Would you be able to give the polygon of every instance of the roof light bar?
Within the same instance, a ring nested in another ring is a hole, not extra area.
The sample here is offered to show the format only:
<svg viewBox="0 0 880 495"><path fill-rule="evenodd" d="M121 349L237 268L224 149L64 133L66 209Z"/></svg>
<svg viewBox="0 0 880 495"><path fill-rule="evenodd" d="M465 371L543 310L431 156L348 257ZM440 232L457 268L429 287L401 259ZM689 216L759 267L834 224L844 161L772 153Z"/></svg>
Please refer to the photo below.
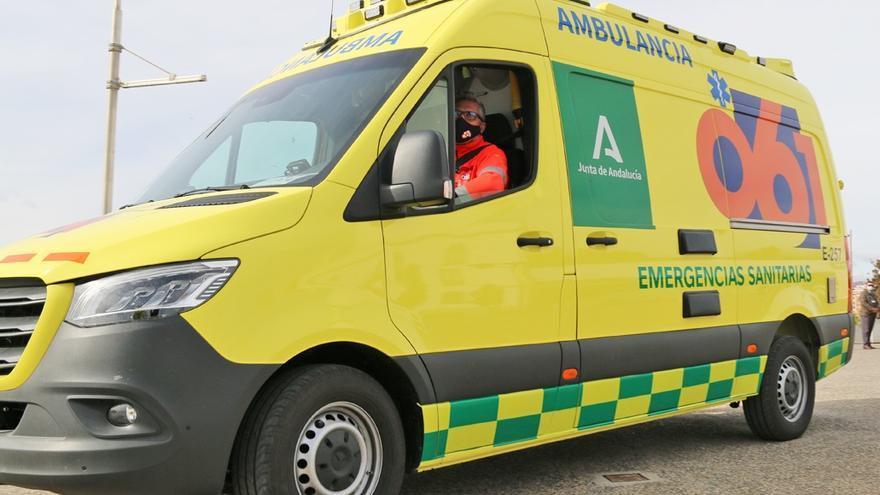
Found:
<svg viewBox="0 0 880 495"><path fill-rule="evenodd" d="M730 43L724 42L718 42L719 48L720 48L722 52L733 55L736 51L737 50L736 46Z"/></svg>
<svg viewBox="0 0 880 495"><path fill-rule="evenodd" d="M385 12L385 7L382 3L381 5L374 6L367 9L364 12L365 19L368 21L376 19L383 16Z"/></svg>
<svg viewBox="0 0 880 495"><path fill-rule="evenodd" d="M425 0L406 0L406 4L409 5L413 5L421 2Z"/></svg>
<svg viewBox="0 0 880 495"><path fill-rule="evenodd" d="M766 59L763 57L758 56L756 60L758 64L766 67Z"/></svg>
<svg viewBox="0 0 880 495"><path fill-rule="evenodd" d="M359 10L363 9L365 6L365 1L363 0L357 0L355 1L350 3L349 8L349 12L352 13L356 12Z"/></svg>
<svg viewBox="0 0 880 495"><path fill-rule="evenodd" d="M694 37L693 37L695 41L705 44L708 44L708 39L702 36L698 35L694 35Z"/></svg>
<svg viewBox="0 0 880 495"><path fill-rule="evenodd" d="M669 24L665 24L664 26L666 30L676 34L679 34L680 32L679 28Z"/></svg>
<svg viewBox="0 0 880 495"><path fill-rule="evenodd" d="M646 23L647 23L651 20L648 17L638 13L634 12L633 11L632 16L632 17L637 20Z"/></svg>
<svg viewBox="0 0 880 495"><path fill-rule="evenodd" d="M586 6L589 7L591 6L590 2L585 0L570 0L573 1L575 3L581 4Z"/></svg>

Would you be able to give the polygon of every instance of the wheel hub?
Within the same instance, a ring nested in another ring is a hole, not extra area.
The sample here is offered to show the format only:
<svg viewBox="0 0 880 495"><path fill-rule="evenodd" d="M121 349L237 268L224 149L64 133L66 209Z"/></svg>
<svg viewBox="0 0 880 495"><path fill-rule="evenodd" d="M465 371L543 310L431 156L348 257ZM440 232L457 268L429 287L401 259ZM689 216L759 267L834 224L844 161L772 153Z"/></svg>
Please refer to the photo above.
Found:
<svg viewBox="0 0 880 495"><path fill-rule="evenodd" d="M804 366L800 359L795 356L789 356L782 363L777 381L777 394L780 411L785 419L791 422L797 422L803 414L807 401L807 390L804 385L805 381L806 371Z"/></svg>
<svg viewBox="0 0 880 495"><path fill-rule="evenodd" d="M367 495L375 492L382 463L381 442L376 425L367 413L357 406L349 403L336 403L324 407L313 416L302 431L296 449L295 474L298 491L301 495Z"/></svg>
<svg viewBox="0 0 880 495"><path fill-rule="evenodd" d="M345 424L329 432L320 443L315 458L317 465L317 476L322 485L332 488L336 492L349 487L356 479L360 471L361 465L361 441L358 437L359 433L349 425Z"/></svg>

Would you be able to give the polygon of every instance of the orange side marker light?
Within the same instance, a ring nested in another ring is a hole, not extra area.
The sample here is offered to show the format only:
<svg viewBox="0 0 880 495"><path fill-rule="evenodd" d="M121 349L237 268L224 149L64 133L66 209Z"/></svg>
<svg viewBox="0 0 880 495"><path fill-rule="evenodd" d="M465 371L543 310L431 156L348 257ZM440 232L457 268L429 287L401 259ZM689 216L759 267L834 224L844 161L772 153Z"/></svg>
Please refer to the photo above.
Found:
<svg viewBox="0 0 880 495"><path fill-rule="evenodd" d="M65 252L60 253L51 253L44 258L44 261L68 261L83 264L86 260L89 257L90 253L82 252Z"/></svg>
<svg viewBox="0 0 880 495"><path fill-rule="evenodd" d="M755 344L749 344L746 349L747 353L750 354L755 354L758 350L758 346Z"/></svg>
<svg viewBox="0 0 880 495"><path fill-rule="evenodd" d="M570 368L563 371L562 376L563 380L568 381L574 380L577 379L579 374L578 369L574 368Z"/></svg>
<svg viewBox="0 0 880 495"><path fill-rule="evenodd" d="M847 337L849 334L849 329L845 328L843 329L841 329L840 333L841 337Z"/></svg>
<svg viewBox="0 0 880 495"><path fill-rule="evenodd" d="M27 262L34 258L37 255L34 253L30 254L21 254L11 255L7 256L0 261L0 263L18 263Z"/></svg>

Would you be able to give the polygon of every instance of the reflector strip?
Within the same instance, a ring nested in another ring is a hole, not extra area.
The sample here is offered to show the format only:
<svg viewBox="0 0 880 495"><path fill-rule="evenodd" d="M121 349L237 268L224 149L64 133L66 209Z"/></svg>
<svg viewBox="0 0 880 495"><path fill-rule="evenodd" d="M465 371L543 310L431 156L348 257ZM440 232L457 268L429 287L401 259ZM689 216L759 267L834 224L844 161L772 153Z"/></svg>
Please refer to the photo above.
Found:
<svg viewBox="0 0 880 495"><path fill-rule="evenodd" d="M65 253L51 253L44 258L44 261L67 261L79 263L81 264L85 262L88 257L89 257L90 253L82 252L69 252Z"/></svg>
<svg viewBox="0 0 880 495"><path fill-rule="evenodd" d="M839 369L849 361L848 354L850 340L847 336L845 338L832 342L819 348L818 356L819 362L817 380L826 377Z"/></svg>
<svg viewBox="0 0 880 495"><path fill-rule="evenodd" d="M421 466L456 453L480 449L479 455L497 448L506 449L513 444L571 437L581 434L644 421L650 417L667 416L709 405L733 402L758 394L768 356L750 356L741 359L620 377L616 377L498 395L473 398L422 406L424 433Z"/></svg>
<svg viewBox="0 0 880 495"><path fill-rule="evenodd" d="M1 260L0 259L0 263L17 263L28 262L36 256L35 252L30 254L21 254L11 255L7 256Z"/></svg>

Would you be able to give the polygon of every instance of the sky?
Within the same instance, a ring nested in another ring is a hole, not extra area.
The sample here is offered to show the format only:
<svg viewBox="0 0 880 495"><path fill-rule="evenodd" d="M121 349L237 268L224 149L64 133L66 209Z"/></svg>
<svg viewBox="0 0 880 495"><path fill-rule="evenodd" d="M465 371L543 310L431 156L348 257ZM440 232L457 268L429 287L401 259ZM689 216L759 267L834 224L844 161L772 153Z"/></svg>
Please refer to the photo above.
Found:
<svg viewBox="0 0 880 495"><path fill-rule="evenodd" d="M0 4L0 245L77 220L101 215L108 69L108 47L113 0L72 1L67 0L5 1ZM329 0L123 0L123 45L179 75L208 74L208 83L120 91L114 203L117 207L137 199L152 179L184 148L251 86L310 41L326 35L330 10ZM689 0L620 0L617 4L717 40L728 41L756 56L792 58L798 78L812 91L822 113L839 177L847 183L843 195L848 227L852 231L856 279L870 271L870 259L880 258L880 242L877 159L879 97L873 96L878 70L870 64L876 58L874 36L880 3L860 2L857 8L831 8L829 3L812 0L745 0L723 3ZM122 59L122 80L160 78L163 74L126 53ZM336 13L347 10L347 0L336 0Z"/></svg>

